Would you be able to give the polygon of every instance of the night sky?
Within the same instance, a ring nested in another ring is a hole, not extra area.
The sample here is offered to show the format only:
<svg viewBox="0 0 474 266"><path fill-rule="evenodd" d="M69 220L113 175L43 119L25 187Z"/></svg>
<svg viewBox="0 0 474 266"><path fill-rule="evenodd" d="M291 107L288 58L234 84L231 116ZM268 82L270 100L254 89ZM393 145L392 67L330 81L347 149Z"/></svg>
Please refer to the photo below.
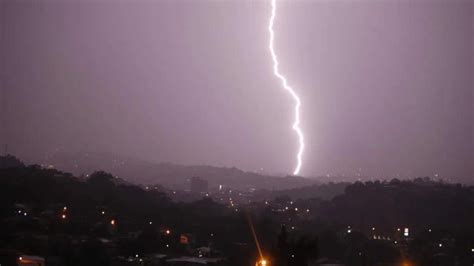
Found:
<svg viewBox="0 0 474 266"><path fill-rule="evenodd" d="M269 1L53 1L1 0L0 5L1 47L1 144L8 143L8 151L26 160L39 161L54 153L92 151L124 155L152 161L237 167L246 170L278 174L290 174L295 164L297 141L291 128L293 103L273 74L268 45L268 21L271 9ZM275 27L275 48L281 64L280 68L302 99L302 127L305 133L306 145L301 174L305 176L360 173L372 177L415 176L440 176L472 181L474 160L474 104L473 91L474 1L466 0L316 0L312 1L279 1Z"/></svg>

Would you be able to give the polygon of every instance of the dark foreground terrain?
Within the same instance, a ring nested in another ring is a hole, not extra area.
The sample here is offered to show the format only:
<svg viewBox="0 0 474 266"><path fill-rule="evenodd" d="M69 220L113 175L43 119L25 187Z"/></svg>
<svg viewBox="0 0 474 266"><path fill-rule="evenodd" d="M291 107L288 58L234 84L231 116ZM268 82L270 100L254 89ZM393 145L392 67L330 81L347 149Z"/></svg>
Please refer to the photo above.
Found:
<svg viewBox="0 0 474 266"><path fill-rule="evenodd" d="M135 186L101 171L82 177L38 166L24 166L15 157L1 157L0 170L0 265L31 265L27 261L33 261L40 265L215 265L254 265L259 256L250 225L254 227L264 256L274 265L474 265L474 187L432 181L428 178L419 178L408 181L395 180L347 184L327 184L322 187L307 187L304 197L298 197L296 191L285 193L262 191L238 191L231 188L211 188L201 192L169 190L158 185ZM342 191L336 195L320 197L318 193L311 197L312 191ZM197 199L184 202L178 196Z"/></svg>

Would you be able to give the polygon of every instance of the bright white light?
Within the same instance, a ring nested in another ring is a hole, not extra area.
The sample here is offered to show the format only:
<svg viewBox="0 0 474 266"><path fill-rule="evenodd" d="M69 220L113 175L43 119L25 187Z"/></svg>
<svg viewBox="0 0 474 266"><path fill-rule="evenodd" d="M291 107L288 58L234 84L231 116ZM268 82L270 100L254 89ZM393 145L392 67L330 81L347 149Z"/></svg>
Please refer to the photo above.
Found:
<svg viewBox="0 0 474 266"><path fill-rule="evenodd" d="M295 168L293 172L294 175L298 175L301 169L302 163L302 157L304 149L304 138L303 133L300 127L300 111L301 101L299 97L292 87L289 86L285 77L280 73L278 68L279 64L274 48L274 32L273 28L274 22L276 15L276 0L271 0L272 11L268 27L268 30L270 34L269 48L273 62L273 71L275 76L281 81L284 88L290 94L293 99L295 103L294 109L295 113L294 121L292 127L293 130L297 133L299 145L297 153L297 163Z"/></svg>

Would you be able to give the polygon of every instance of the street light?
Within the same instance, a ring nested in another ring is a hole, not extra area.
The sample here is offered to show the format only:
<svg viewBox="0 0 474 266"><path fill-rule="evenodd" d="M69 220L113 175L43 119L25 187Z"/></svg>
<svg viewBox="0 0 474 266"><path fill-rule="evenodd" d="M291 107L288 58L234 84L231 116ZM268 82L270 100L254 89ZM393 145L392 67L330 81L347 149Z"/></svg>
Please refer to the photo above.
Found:
<svg viewBox="0 0 474 266"><path fill-rule="evenodd" d="M262 258L262 260L261 258L258 262L257 260L256 266L264 266L269 265L267 261L266 260Z"/></svg>

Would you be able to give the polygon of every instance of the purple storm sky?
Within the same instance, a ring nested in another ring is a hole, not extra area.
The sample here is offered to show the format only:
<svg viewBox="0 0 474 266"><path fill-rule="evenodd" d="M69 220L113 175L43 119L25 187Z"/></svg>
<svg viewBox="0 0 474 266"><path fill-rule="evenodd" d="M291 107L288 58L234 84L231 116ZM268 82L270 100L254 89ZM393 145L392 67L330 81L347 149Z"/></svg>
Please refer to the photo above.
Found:
<svg viewBox="0 0 474 266"><path fill-rule="evenodd" d="M55 151L95 151L125 155L157 162L166 161L184 164L206 164L285 174L291 172L295 164L296 138L291 128L293 103L273 74L269 51L267 27L271 9L268 1L51 1L2 0L0 4L1 48L2 145L7 142L10 152L26 159L39 161ZM473 72L474 1L466 0L316 0L312 1L278 1L275 46L283 72L302 98L302 126L307 140L301 175L340 174L362 174L377 177L438 175L468 180L473 178L474 153L473 132Z"/></svg>

